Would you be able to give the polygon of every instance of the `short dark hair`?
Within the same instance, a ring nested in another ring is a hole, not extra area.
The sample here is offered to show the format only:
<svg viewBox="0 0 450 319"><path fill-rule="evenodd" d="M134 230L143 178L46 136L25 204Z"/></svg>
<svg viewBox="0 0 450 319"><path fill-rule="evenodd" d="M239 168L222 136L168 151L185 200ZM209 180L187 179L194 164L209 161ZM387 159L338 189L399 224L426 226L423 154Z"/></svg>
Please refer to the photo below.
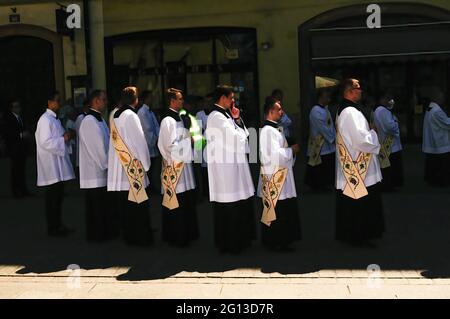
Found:
<svg viewBox="0 0 450 319"><path fill-rule="evenodd" d="M229 97L234 91L233 87L226 85L220 85L218 86L217 86L213 94L214 101L217 102L219 101L222 96Z"/></svg>
<svg viewBox="0 0 450 319"><path fill-rule="evenodd" d="M283 97L283 93L281 89L274 89L271 94L271 96L277 97L278 96Z"/></svg>
<svg viewBox="0 0 450 319"><path fill-rule="evenodd" d="M382 99L392 97L393 95L391 91L391 90L386 89L384 90L383 90L379 93L378 97L378 101L379 103Z"/></svg>
<svg viewBox="0 0 450 319"><path fill-rule="evenodd" d="M92 104L93 100L97 98L100 98L103 93L105 93L105 91L104 90L96 89L92 91L89 96L88 100L89 104Z"/></svg>
<svg viewBox="0 0 450 319"><path fill-rule="evenodd" d="M279 100L275 97L273 96L269 96L265 98L264 109L264 114L267 115L268 115L271 110L272 110L275 105Z"/></svg>
<svg viewBox="0 0 450 319"><path fill-rule="evenodd" d="M148 96L151 96L152 92L151 90L145 90L141 92L140 98L143 102Z"/></svg>
<svg viewBox="0 0 450 319"><path fill-rule="evenodd" d="M350 88L353 88L353 81L359 81L358 79L354 78L345 78L341 83L340 88L340 92L341 96L343 96L346 90Z"/></svg>
<svg viewBox="0 0 450 319"><path fill-rule="evenodd" d="M438 102L444 95L444 91L441 87L437 86L433 86L430 91L429 98L434 102Z"/></svg>
<svg viewBox="0 0 450 319"><path fill-rule="evenodd" d="M59 91L52 91L48 93L47 96L47 101L51 101L55 100L55 97L60 94Z"/></svg>
<svg viewBox="0 0 450 319"><path fill-rule="evenodd" d="M121 102L122 106L127 106L133 104L138 98L138 92L136 87L132 86L131 86L123 89L121 93Z"/></svg>
<svg viewBox="0 0 450 319"><path fill-rule="evenodd" d="M181 93L182 95L183 91L182 90L174 88L170 88L166 90L166 99L168 104L170 104L171 100L174 99L174 101L177 97L177 93Z"/></svg>
<svg viewBox="0 0 450 319"><path fill-rule="evenodd" d="M326 94L329 94L330 93L330 89L328 88L318 88L320 89L316 89L316 101L319 101L320 98Z"/></svg>

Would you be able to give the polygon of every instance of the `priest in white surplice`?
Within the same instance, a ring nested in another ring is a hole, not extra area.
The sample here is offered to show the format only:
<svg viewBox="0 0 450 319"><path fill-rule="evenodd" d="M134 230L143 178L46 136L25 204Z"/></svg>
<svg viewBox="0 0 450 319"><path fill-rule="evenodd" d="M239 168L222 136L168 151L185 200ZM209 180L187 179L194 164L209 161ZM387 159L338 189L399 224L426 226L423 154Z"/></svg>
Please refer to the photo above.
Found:
<svg viewBox="0 0 450 319"><path fill-rule="evenodd" d="M427 109L424 119L423 132L423 142L422 149L426 156L425 169L425 181L434 187L445 187L450 185L450 119L441 106L444 105L445 99L442 89L434 88L432 93L431 102Z"/></svg>
<svg viewBox="0 0 450 319"><path fill-rule="evenodd" d="M108 167L107 188L108 192L113 192L115 199L115 207L120 214L122 234L125 241L128 245L146 246L153 243L153 237L151 229L151 224L148 200L139 203L128 199L138 198L137 193L132 192L137 189L140 194L144 194L149 184L148 178L145 172L149 170L151 162L147 144L139 118L136 113L135 109L138 104L138 96L136 87L128 87L122 90L120 106L110 116L110 130L113 124L117 129L117 134L110 134L110 140L108 158ZM122 139L124 145L118 145L117 151L114 143L118 144L118 139ZM138 176L139 180L133 181L130 187L130 180L134 177ZM117 155L120 151L121 158ZM135 188L130 191L131 187ZM123 167L126 166L127 170Z"/></svg>
<svg viewBox="0 0 450 319"><path fill-rule="evenodd" d="M207 141L207 158L210 199L213 204L215 244L221 252L239 253L251 244L251 240L255 237L255 223L253 205L254 187L247 158L249 148L247 139L249 134L241 118L239 109L234 106L234 93L231 87L225 86L218 86L214 92L215 105L207 120L207 128L205 133Z"/></svg>
<svg viewBox="0 0 450 319"><path fill-rule="evenodd" d="M79 145L79 154L80 188L85 190L85 197L86 211L85 218L87 241L103 241L115 238L119 235L118 228L117 219L113 214L113 207L106 187L107 183L108 152L109 148L109 129L102 116L107 104L107 100L106 93L101 90L94 90L89 97L89 109L80 124L78 139Z"/></svg>
<svg viewBox="0 0 450 319"><path fill-rule="evenodd" d="M299 144L289 146L285 137L279 125L281 119L284 112L279 102L273 97L267 97L264 105L265 121L260 132L260 152L261 172L258 185L258 196L263 198L263 205L269 205L273 204L274 198L271 194L279 194L275 205L276 219L269 224L262 222L262 242L268 249L278 251L290 251L293 249L290 245L301 238L301 231L297 200L297 195L293 171L293 167L295 160L295 154L299 152ZM282 185L277 184L276 180L280 178L282 173L285 179ZM266 182L262 181L262 173Z"/></svg>
<svg viewBox="0 0 450 319"><path fill-rule="evenodd" d="M336 123L337 136L336 155L336 186L337 190L336 213L336 238L351 244L359 245L372 246L371 239L381 238L384 228L383 208L380 193L380 183L382 179L379 162L377 156L380 150L380 144L376 132L370 128L367 120L362 113L359 103L361 99L362 89L358 80L348 79L343 82L343 100L338 108ZM342 144L338 143L342 136Z"/></svg>
<svg viewBox="0 0 450 319"><path fill-rule="evenodd" d="M163 201L162 212L162 240L172 245L182 247L186 246L192 241L198 238L198 226L195 199L195 181L192 163L193 159L192 140L189 130L184 126L184 122L179 113L183 106L183 98L182 91L172 88L167 90L166 94L169 107L164 117L161 122L158 143L158 147L163 160L163 182L165 181L164 177L168 177L176 172L177 178L175 183L171 183L169 178L165 180L170 184L164 184L164 186L170 185L168 190L163 187L163 191L174 192L178 203L178 207L171 209L167 208ZM173 170L174 165L183 165L181 172Z"/></svg>
<svg viewBox="0 0 450 319"><path fill-rule="evenodd" d="M60 108L60 96L58 92L54 92L49 95L46 110L41 116L37 124L37 128L35 134L37 150L37 186L41 186L45 187L45 204L48 235L56 237L65 237L72 231L62 223L61 219L63 196L64 198L64 182L75 178L73 169L69 155L69 142L76 136L71 132L66 132L56 114Z"/></svg>

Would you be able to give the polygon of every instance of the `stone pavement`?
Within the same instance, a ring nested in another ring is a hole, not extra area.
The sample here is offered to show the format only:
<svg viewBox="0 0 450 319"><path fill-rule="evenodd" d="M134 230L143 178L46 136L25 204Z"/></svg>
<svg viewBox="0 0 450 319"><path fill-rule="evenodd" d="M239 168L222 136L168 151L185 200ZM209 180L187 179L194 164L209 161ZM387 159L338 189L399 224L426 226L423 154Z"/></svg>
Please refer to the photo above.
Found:
<svg viewBox="0 0 450 319"><path fill-rule="evenodd" d="M65 239L52 239L45 236L45 224L42 192L35 188L36 197L20 200L10 199L8 188L8 161L1 158L0 213L0 298L450 298L450 254L447 249L450 243L450 202L449 189L429 189L421 181L423 168L422 157L417 146L407 148L405 159L407 182L401 192L383 195L387 229L385 236L378 243L377 248L368 249L347 246L334 240L334 194L312 194L299 183L299 203L302 222L303 240L297 244L295 253L281 254L267 252L257 241L245 254L234 256L218 254L213 246L211 210L207 201L203 201L198 205L200 223L201 239L188 249L179 249L167 246L160 241L160 196L152 196L150 205L156 243L152 248L129 248L119 240L102 244L87 244L84 239L84 206L82 194L73 183L66 191L68 195L64 203L66 223L78 229L74 235ZM31 160L29 164L30 186L33 182L35 169ZM303 167L298 167L300 182Z"/></svg>

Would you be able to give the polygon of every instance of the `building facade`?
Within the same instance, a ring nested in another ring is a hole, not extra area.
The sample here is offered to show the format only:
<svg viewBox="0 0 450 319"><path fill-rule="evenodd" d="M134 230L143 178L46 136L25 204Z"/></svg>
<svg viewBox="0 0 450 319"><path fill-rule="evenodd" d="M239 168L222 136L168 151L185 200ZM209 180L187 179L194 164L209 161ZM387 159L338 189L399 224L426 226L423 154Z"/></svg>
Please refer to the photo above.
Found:
<svg viewBox="0 0 450 319"><path fill-rule="evenodd" d="M117 99L120 87L130 84L153 91L156 105L163 105L162 93L166 87L176 86L193 95L206 95L219 83L228 83L236 87L240 103L251 125L257 125L262 115L261 106L264 99L275 87L284 91L284 107L295 121L297 134L304 136L307 126L306 116L314 100L314 79L316 75L338 78L349 76L360 77L366 85L368 95L376 96L382 89L391 88L396 94L403 137L412 142L420 140L422 113L428 91L432 86L439 85L450 93L450 3L445 0L419 1L376 1L381 9L381 28L369 29L367 25L367 7L372 1L331 0L278 1L266 0L231 0L226 2L199 0L186 1L176 0L107 0L61 1L57 4L49 1L5 0L0 3L0 47L3 53L0 63L0 95L3 106L8 99L19 95L26 103L25 115L32 121L36 119L44 104L45 91L53 87L62 92L66 99L72 98L74 104L79 105L83 95L92 87L107 89L112 103ZM72 3L79 4L82 13L81 28L68 33L57 24L57 10ZM20 15L20 22L10 16Z"/></svg>

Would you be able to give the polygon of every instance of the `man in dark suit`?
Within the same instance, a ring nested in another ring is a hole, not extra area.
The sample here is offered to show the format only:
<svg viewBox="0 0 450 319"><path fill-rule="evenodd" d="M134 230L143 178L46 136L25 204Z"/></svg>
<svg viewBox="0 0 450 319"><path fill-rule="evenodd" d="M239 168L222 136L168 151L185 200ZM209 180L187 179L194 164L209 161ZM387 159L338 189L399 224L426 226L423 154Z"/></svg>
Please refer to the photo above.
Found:
<svg viewBox="0 0 450 319"><path fill-rule="evenodd" d="M21 116L21 106L19 101L13 100L9 106L9 111L6 112L5 117L5 135L7 152L11 160L11 185L12 195L16 198L18 198L31 195L27 189L25 177L26 159L26 144L25 140L26 134Z"/></svg>

